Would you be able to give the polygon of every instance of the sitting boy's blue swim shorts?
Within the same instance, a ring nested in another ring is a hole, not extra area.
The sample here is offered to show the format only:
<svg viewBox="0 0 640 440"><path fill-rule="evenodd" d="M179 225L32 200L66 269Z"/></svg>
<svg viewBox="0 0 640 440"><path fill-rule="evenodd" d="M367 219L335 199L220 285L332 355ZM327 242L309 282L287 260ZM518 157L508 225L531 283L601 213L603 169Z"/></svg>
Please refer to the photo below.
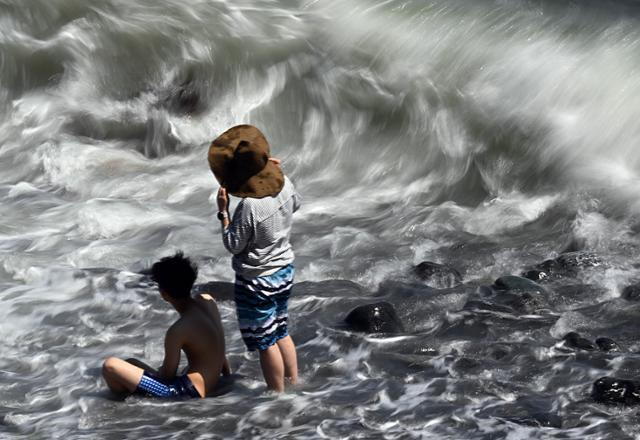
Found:
<svg viewBox="0 0 640 440"><path fill-rule="evenodd" d="M138 393L153 397L176 398L200 398L200 395L187 375L179 376L167 381L160 378L146 371L145 371L140 381L136 390Z"/></svg>
<svg viewBox="0 0 640 440"><path fill-rule="evenodd" d="M294 270L293 265L288 265L272 275L253 278L246 278L236 274L235 289L235 301L239 325L243 340L250 351L267 349L278 341L288 335L288 301L293 282Z"/></svg>

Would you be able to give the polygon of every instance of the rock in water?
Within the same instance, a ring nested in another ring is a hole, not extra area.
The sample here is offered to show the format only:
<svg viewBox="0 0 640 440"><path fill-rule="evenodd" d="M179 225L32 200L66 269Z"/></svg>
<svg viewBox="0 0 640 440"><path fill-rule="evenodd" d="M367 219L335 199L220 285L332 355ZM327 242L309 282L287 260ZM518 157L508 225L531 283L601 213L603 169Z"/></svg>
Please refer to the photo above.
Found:
<svg viewBox="0 0 640 440"><path fill-rule="evenodd" d="M605 337L599 337L595 342L598 347L601 351L610 352L620 352L622 351L619 345L613 340L609 338Z"/></svg>
<svg viewBox="0 0 640 440"><path fill-rule="evenodd" d="M537 281L567 277L575 277L581 269L590 268L607 265L598 256L592 253L580 251L573 252L567 252L560 254L557 258L547 260L524 272L522 276Z"/></svg>
<svg viewBox="0 0 640 440"><path fill-rule="evenodd" d="M589 267L597 267L603 265L603 261L597 255L587 252L578 251L574 252L567 252L560 255L555 259L559 265L569 271L574 271L577 269Z"/></svg>
<svg viewBox="0 0 640 440"><path fill-rule="evenodd" d="M357 307L350 312L344 320L352 330L369 333L394 333L403 332L404 328L393 307L390 303L385 302L363 305Z"/></svg>
<svg viewBox="0 0 640 440"><path fill-rule="evenodd" d="M447 288L454 287L462 283L462 276L456 269L446 265L428 261L424 261L414 267L414 274L423 281L430 285L437 288Z"/></svg>
<svg viewBox="0 0 640 440"><path fill-rule="evenodd" d="M622 298L623 298L630 301L636 301L640 300L640 284L636 284L625 287L622 292Z"/></svg>
<svg viewBox="0 0 640 440"><path fill-rule="evenodd" d="M542 281L548 278L549 276L545 271L539 270L529 270L531 271L523 272L522 276L533 281L537 282Z"/></svg>
<svg viewBox="0 0 640 440"><path fill-rule="evenodd" d="M638 391L638 384L632 381L605 376L599 379L594 383L591 396L596 402L603 403L614 403L632 405L640 403L640 394Z"/></svg>
<svg viewBox="0 0 640 440"><path fill-rule="evenodd" d="M496 300L509 307L516 312L527 314L548 306L547 301L547 292L542 286L529 279L512 275L508 275L499 278L495 281L492 287L497 295Z"/></svg>
<svg viewBox="0 0 640 440"><path fill-rule="evenodd" d="M531 292L544 293L545 289L541 286L533 281L527 278L512 275L508 275L498 278L494 283L494 288L497 290L513 290L527 292Z"/></svg>
<svg viewBox="0 0 640 440"><path fill-rule="evenodd" d="M563 338L566 346L579 349L592 351L596 349L596 345L592 342L575 332L568 332Z"/></svg>

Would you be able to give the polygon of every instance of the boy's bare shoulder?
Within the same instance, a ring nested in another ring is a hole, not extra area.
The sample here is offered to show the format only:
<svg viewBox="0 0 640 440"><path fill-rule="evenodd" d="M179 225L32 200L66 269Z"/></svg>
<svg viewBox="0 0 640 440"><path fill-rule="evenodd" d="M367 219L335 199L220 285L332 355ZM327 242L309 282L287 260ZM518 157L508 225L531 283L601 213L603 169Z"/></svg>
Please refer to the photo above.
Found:
<svg viewBox="0 0 640 440"><path fill-rule="evenodd" d="M217 304L214 298L210 294L206 293L200 293L194 296L194 300L205 310L211 315L215 318L219 319L219 312Z"/></svg>
<svg viewBox="0 0 640 440"><path fill-rule="evenodd" d="M196 295L193 298L199 301L212 301L215 305L215 300L210 294L206 293L200 293Z"/></svg>
<svg viewBox="0 0 640 440"><path fill-rule="evenodd" d="M205 306L205 307L217 309L217 303L214 297L211 295L207 293L200 293L194 296L194 300L200 304Z"/></svg>

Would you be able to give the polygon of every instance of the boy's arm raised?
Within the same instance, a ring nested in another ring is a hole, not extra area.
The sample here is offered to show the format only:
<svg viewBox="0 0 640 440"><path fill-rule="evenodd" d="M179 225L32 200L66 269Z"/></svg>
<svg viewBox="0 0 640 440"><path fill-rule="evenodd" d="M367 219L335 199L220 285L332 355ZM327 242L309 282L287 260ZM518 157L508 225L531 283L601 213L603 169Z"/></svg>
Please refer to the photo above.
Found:
<svg viewBox="0 0 640 440"><path fill-rule="evenodd" d="M164 379L170 379L175 377L180 358L180 353L182 346L182 339L179 330L174 325L168 329L165 338L165 356L162 365L159 370L160 377Z"/></svg>
<svg viewBox="0 0 640 440"><path fill-rule="evenodd" d="M238 204L234 213L233 218L230 223L225 226L223 223L222 234L223 244L228 251L234 255L241 253L246 247L253 235L253 223L251 219L251 212L246 206L246 202L243 198Z"/></svg>

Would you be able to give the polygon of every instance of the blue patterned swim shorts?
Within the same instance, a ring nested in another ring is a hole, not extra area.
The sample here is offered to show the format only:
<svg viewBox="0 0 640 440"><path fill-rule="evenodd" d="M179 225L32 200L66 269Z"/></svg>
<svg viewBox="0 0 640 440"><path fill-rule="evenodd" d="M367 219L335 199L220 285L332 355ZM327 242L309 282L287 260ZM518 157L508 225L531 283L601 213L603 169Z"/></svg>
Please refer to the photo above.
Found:
<svg viewBox="0 0 640 440"><path fill-rule="evenodd" d="M187 375L179 376L167 381L160 378L146 371L145 370L136 390L138 393L153 397L178 398L200 398L200 395Z"/></svg>
<svg viewBox="0 0 640 440"><path fill-rule="evenodd" d="M288 265L272 275L253 278L246 278L236 274L235 289L235 302L239 325L243 340L250 351L267 349L278 341L288 335L288 301L293 282L294 272L294 265Z"/></svg>

